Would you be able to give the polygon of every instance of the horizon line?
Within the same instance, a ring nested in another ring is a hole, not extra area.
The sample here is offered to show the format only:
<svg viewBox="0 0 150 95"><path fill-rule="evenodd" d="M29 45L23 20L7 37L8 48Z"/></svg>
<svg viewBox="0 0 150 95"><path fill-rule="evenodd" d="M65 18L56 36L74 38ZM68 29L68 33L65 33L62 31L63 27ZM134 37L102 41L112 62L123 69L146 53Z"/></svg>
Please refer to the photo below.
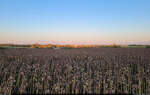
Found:
<svg viewBox="0 0 150 95"><path fill-rule="evenodd" d="M67 43L60 43L62 44L58 43L46 43L48 44L40 43L31 43L33 44L29 43L28 44L14 43L0 43L0 45L36 45L34 44L43 45L122 45L120 46L125 45L150 45L150 44L138 44L134 43L130 44L119 44L115 43L107 44L93 44L95 43L89 44L75 44L71 43L73 44Z"/></svg>

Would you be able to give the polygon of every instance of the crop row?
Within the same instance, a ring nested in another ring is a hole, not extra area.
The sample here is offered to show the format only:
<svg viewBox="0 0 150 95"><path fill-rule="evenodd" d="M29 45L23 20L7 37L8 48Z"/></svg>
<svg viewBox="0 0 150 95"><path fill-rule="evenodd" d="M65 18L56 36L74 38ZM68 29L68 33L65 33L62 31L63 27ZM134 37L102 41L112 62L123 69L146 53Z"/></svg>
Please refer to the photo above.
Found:
<svg viewBox="0 0 150 95"><path fill-rule="evenodd" d="M149 60L143 57L128 56L124 57L118 55L117 57L111 56L81 56L83 55L77 56L64 56L59 57L49 56L0 56L0 93L3 94L21 93L40 94L45 94L49 93L53 94L58 93L56 94L73 93L98 93L96 94L103 93L127 93L142 94L150 93L150 64Z"/></svg>

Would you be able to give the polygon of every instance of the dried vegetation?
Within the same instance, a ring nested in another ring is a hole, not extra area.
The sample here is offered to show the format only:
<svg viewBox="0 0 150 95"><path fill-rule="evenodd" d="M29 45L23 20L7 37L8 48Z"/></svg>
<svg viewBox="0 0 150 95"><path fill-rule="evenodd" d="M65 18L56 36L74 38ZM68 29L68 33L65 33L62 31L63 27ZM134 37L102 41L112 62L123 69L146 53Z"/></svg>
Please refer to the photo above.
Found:
<svg viewBox="0 0 150 95"><path fill-rule="evenodd" d="M50 94L79 93L97 93L95 94L104 93L102 94L109 93L124 93L145 94L150 93L150 49L140 49L104 48L87 48L83 49L62 49L58 50L46 49L18 49L0 50L0 94L9 94L16 93L20 94L24 93L37 94Z"/></svg>

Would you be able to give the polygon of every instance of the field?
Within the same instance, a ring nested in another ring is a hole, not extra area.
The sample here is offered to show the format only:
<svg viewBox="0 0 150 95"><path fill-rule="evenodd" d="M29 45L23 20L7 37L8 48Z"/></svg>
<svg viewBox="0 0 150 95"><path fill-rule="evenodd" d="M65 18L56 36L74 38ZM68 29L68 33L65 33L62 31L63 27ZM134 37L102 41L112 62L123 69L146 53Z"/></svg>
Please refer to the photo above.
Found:
<svg viewBox="0 0 150 95"><path fill-rule="evenodd" d="M20 48L16 49L0 49L0 94L10 94L14 93L23 94L27 93L28 94L51 94L78 93L94 93L99 94L99 93L103 94L110 93L125 93L142 94L146 94L150 93L150 48L95 48L61 49L52 49L26 48Z"/></svg>

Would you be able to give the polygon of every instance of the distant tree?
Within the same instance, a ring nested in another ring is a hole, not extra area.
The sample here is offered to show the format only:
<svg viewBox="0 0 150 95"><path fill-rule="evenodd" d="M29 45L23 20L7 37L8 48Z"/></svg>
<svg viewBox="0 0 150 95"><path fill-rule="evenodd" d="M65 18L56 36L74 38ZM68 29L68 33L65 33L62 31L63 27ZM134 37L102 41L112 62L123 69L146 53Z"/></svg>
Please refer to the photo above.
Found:
<svg viewBox="0 0 150 95"><path fill-rule="evenodd" d="M38 44L35 44L31 45L31 48L39 48L40 45Z"/></svg>
<svg viewBox="0 0 150 95"><path fill-rule="evenodd" d="M120 46L121 45L116 45L114 42L114 45L113 43L111 47L115 48L119 48Z"/></svg>
<svg viewBox="0 0 150 95"><path fill-rule="evenodd" d="M130 46L136 46L136 44L130 44L132 45L127 45Z"/></svg>
<svg viewBox="0 0 150 95"><path fill-rule="evenodd" d="M0 49L6 49L4 47L0 47Z"/></svg>
<svg viewBox="0 0 150 95"><path fill-rule="evenodd" d="M150 48L150 45L146 45L145 48Z"/></svg>

